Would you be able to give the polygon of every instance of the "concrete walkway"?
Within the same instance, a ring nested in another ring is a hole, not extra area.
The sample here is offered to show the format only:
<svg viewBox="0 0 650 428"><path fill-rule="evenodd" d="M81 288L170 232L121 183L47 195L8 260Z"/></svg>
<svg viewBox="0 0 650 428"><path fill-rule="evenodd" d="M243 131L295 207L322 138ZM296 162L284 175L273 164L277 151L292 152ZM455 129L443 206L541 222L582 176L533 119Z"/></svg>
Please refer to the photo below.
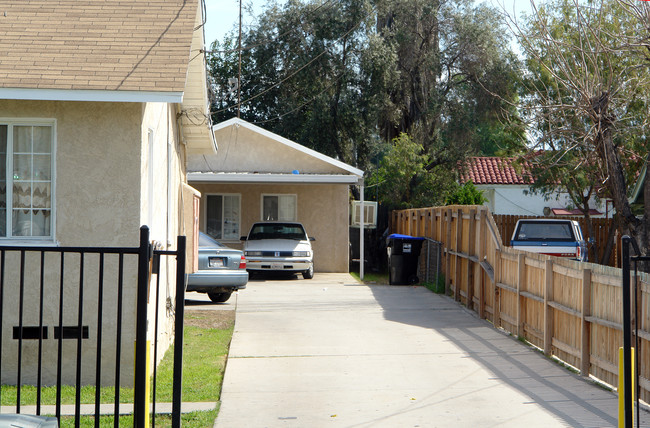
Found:
<svg viewBox="0 0 650 428"><path fill-rule="evenodd" d="M432 293L422 287L362 285L346 274L317 274L313 280L302 279L251 281L237 299L237 319L223 386L221 410L214 426L222 428L245 427L514 427L611 427L617 425L617 399L615 394L599 387L560 367L511 337L496 330L450 299ZM642 411L642 426L650 426L650 416Z"/></svg>

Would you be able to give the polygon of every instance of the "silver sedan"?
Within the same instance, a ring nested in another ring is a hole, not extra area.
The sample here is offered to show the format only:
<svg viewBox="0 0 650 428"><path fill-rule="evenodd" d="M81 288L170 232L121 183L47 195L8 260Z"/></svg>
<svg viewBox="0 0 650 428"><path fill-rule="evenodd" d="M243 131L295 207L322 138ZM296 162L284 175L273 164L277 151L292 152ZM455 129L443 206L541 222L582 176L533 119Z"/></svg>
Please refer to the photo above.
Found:
<svg viewBox="0 0 650 428"><path fill-rule="evenodd" d="M246 270L246 260L242 251L225 246L206 234L200 232L199 240L198 271L188 275L187 291L207 293L210 299L216 303L222 303L228 300L234 291L246 288L249 276Z"/></svg>

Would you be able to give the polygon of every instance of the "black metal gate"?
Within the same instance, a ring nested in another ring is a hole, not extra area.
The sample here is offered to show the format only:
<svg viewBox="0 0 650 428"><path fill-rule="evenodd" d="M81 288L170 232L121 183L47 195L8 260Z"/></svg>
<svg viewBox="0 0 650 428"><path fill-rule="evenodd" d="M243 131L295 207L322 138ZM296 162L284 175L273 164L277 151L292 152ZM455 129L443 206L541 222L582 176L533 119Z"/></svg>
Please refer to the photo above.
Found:
<svg viewBox="0 0 650 428"><path fill-rule="evenodd" d="M53 414L60 422L62 415L62 387L67 384L75 388L74 413L75 427L80 426L81 410L81 391L83 385L95 385L94 412L83 412L94 416L94 425L99 427L101 412L101 387L112 386L115 390L111 414L117 427L127 404L120 409L120 387L133 385L133 418L135 427L145 427L149 412L147 408L148 363L147 334L149 321L154 322L153 337L158 338L159 317L160 261L162 256L176 258L175 300L169 309L174 311L174 358L172 426L180 427L182 364L183 335L186 238L178 236L176 251L155 250L149 240L149 229L144 225L140 230L140 245L136 247L108 247L0 246L0 377L3 385L15 385L15 413ZM35 385L36 407L27 412L21 404L21 392L25 385ZM54 411L43 411L42 390L47 386L56 388ZM153 360L153 423L155 427L155 393L158 344L154 339ZM150 281L153 274L157 274L153 299L155 310L150 321ZM131 340L135 341L134 354L123 349ZM122 366L133 367L125 372Z"/></svg>
<svg viewBox="0 0 650 428"><path fill-rule="evenodd" d="M642 255L636 241L628 235L624 235L621 240L622 244L621 254L622 270L622 300L623 306L622 310L623 326L623 373L618 374L623 377L623 391L618 391L625 396L623 410L623 421L619 421L619 425L628 428L632 428L635 419L636 425L640 427L639 402L639 370L638 361L640 357L638 322L636 318L632 323L632 313L639 314L638 289L638 263L650 263L650 256ZM631 270L631 261L634 265L634 279L633 290L630 276ZM632 371L632 348L636 348L636 355L634 359L635 369ZM636 417L633 417L634 408L631 396L635 396ZM633 323L635 331L635 343L632 344L632 335ZM636 392L632 394L632 386L636 385ZM636 255L631 255L630 246Z"/></svg>

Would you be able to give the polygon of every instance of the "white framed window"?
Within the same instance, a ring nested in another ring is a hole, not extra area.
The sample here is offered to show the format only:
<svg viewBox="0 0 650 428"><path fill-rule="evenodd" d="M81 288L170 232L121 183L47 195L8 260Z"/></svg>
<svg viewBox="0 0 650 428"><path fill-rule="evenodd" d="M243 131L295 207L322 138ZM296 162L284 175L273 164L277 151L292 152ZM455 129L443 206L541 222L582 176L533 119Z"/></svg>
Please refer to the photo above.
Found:
<svg viewBox="0 0 650 428"><path fill-rule="evenodd" d="M297 221L297 195L293 194L262 194L262 206L261 221Z"/></svg>
<svg viewBox="0 0 650 428"><path fill-rule="evenodd" d="M0 119L0 238L21 239L53 239L54 235L53 225L54 189L54 176L55 120L11 120Z"/></svg>
<svg viewBox="0 0 650 428"><path fill-rule="evenodd" d="M206 209L205 213L206 223L206 233L218 240L239 240L240 236L241 210L241 199L240 194L208 194L206 197Z"/></svg>

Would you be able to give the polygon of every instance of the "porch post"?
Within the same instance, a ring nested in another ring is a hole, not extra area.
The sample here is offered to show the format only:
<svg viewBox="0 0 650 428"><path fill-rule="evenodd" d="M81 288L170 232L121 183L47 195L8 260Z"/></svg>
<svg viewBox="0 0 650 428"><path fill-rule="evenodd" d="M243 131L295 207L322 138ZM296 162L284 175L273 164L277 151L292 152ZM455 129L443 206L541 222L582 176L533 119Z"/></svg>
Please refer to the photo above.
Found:
<svg viewBox="0 0 650 428"><path fill-rule="evenodd" d="M364 254L365 247L364 238L364 219L365 215L364 200L364 179L359 177L360 195L360 238L359 242L360 250L360 279L363 280L364 278L364 263L365 259Z"/></svg>

